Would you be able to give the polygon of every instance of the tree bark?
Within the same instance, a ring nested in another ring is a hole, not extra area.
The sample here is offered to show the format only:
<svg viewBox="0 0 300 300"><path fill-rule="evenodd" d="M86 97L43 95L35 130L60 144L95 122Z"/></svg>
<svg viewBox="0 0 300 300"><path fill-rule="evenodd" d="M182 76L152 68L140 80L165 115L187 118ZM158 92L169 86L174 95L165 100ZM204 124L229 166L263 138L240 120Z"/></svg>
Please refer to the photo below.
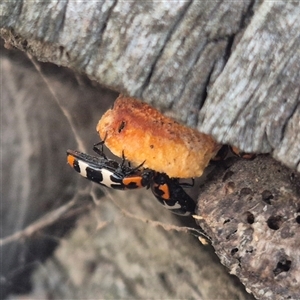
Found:
<svg viewBox="0 0 300 300"><path fill-rule="evenodd" d="M201 189L198 205L198 223L212 239L214 247L223 264L229 268L231 274L237 275L240 279L252 292L257 299L298 299L300 282L299 265L300 252L299 247L300 201L300 175L283 166L267 155L260 155L252 161L244 160L229 159L219 164L212 177L208 177Z"/></svg>
<svg viewBox="0 0 300 300"><path fill-rule="evenodd" d="M69 67L86 74L100 83L120 92L140 98L170 113L175 118L206 133L211 134L221 143L234 145L244 151L270 153L278 160L290 167L300 170L299 97L299 71L300 67L299 38L300 26L298 20L300 9L298 2L275 1L195 2L120 2L113 1L93 2L29 2L12 1L2 3L2 17L1 21L2 35L7 42L36 56L39 60L46 61Z"/></svg>

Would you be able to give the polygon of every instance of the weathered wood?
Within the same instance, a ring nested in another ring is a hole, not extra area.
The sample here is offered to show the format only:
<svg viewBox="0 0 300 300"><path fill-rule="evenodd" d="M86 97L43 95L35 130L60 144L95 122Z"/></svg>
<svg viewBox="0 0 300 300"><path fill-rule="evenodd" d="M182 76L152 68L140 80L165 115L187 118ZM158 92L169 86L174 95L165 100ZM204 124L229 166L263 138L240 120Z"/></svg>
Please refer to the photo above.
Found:
<svg viewBox="0 0 300 300"><path fill-rule="evenodd" d="M299 41L300 33L300 26L298 19L300 7L298 2L290 3L278 2L274 5L267 1L262 4L236 46L225 67L208 94L204 108L200 112L201 125L197 125L199 129L211 133L223 142L237 145L246 152L272 152L275 157L290 167L296 168L300 172L300 109L299 105L300 61Z"/></svg>
<svg viewBox="0 0 300 300"><path fill-rule="evenodd" d="M141 97L158 105L165 108L178 102L181 97L190 107L197 102L197 110L201 103L198 98L200 94L206 93L203 89L209 80L212 72L217 75L225 64L224 56L228 55L225 50L229 41L239 29L241 21L246 18L247 9L251 10L252 4L248 1L228 4L221 1L212 3L206 2L162 2L148 3L108 2L98 3L86 2L55 5L54 2L37 5L33 2L24 2L21 9L14 8L19 13L12 13L4 3L4 17L1 27L6 28L13 28L14 33L8 37L8 32L2 32L7 40L33 54L38 58L74 68L91 76L101 83L114 88L120 92L126 92L133 96ZM191 94L187 97L181 96L183 90ZM190 114L186 114L180 118L185 121ZM21 6L19 2L15 2L16 6ZM195 116L198 110L191 114Z"/></svg>
<svg viewBox="0 0 300 300"><path fill-rule="evenodd" d="M300 215L300 175L283 166L267 155L261 155L250 161L232 159L218 165L212 177L208 177L203 187L199 199L198 216L200 225L212 238L214 247L223 264L229 268L231 274L237 275L245 285L259 299L300 299L300 250L299 233Z"/></svg>
<svg viewBox="0 0 300 300"><path fill-rule="evenodd" d="M246 151L269 152L277 159L292 168L300 169L299 55L299 4L295 2L278 1L190 2L136 2L46 2L22 1L1 2L1 36L10 44L31 54L41 60L72 68L120 92L139 97L164 111L182 122L211 134L222 143L231 143ZM92 95L84 89L76 91L80 104L74 105L74 86L70 85L69 90L62 93L63 82L56 72L44 88L51 92L32 97L33 88L43 86L44 80L28 83L24 83L33 73L28 73L15 84L14 77L5 76L13 92L7 96L2 92L2 97L11 102L10 113L5 115L13 131L7 131L7 169L16 172L19 166L30 166L30 174L21 172L12 178L14 185L4 183L4 188L13 204L11 214L19 216L17 228L35 218L24 217L27 201L34 199L39 203L41 194L45 204L63 190L64 177L55 173L62 181L52 180L53 172L58 172L62 157L51 146L66 148L57 142L67 141L64 137L70 137L86 147L95 141L94 128L102 107L103 96ZM49 109L47 105L35 106L32 100L41 98L52 107L55 96L59 99L59 108L64 107L71 117L72 126L63 126L61 122L62 115L57 108ZM23 120L28 128L33 128L28 136L16 129L27 128L17 124ZM16 193L24 192L24 186L28 193L19 199ZM24 85L28 87L29 92L17 93ZM11 66L7 64L4 74L11 74ZM40 178L39 182L33 187L32 183L34 178ZM245 179L251 174L244 168ZM275 184L279 181L271 179L269 184ZM39 156L37 160L32 158L32 153ZM15 153L9 149L23 150ZM18 141L17 148L12 138ZM220 198L221 190L215 195ZM246 274L239 273L242 279ZM15 191L8 187L16 187Z"/></svg>
<svg viewBox="0 0 300 300"><path fill-rule="evenodd" d="M141 98L168 112L179 120L212 135L220 142L232 144L247 152L271 152L275 158L292 168L300 170L299 101L299 35L300 29L298 19L300 8L298 2L275 1L246 1L229 1L210 2L205 1L183 2L115 2L111 1L95 2L27 2L13 1L2 3L2 17L1 21L2 35L7 42L27 51L43 61L48 61L73 68L120 92Z"/></svg>

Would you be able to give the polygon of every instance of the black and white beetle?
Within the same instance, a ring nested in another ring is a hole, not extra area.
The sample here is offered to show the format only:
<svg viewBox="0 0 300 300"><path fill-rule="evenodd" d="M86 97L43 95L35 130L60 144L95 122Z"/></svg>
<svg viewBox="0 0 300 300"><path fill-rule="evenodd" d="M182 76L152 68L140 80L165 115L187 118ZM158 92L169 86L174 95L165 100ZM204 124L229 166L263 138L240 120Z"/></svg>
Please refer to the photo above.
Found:
<svg viewBox="0 0 300 300"><path fill-rule="evenodd" d="M187 216L193 214L195 209L195 203L191 197L185 192L182 186L192 186L187 184L181 184L177 178L170 178L166 173L159 173L149 169L143 169L141 165L132 169L131 165L126 163L124 155L121 163L106 157L103 151L103 143L95 144L93 149L99 156L93 156L74 150L67 150L67 160L68 164L84 177L94 182L110 188L121 190L142 188L144 187L149 188L150 186L152 192L159 202L166 208L176 214ZM102 148L97 147L100 144Z"/></svg>

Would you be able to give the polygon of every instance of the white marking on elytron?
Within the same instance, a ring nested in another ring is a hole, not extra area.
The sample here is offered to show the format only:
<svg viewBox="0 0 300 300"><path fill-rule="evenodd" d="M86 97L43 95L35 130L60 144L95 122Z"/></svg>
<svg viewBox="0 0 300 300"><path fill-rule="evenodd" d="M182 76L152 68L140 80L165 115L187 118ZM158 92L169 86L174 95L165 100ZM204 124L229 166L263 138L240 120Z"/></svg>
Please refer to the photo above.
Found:
<svg viewBox="0 0 300 300"><path fill-rule="evenodd" d="M164 201L165 205L164 205L167 209L173 211L171 210L181 209L181 207L178 203L173 206L170 206L166 204L166 201ZM184 216L188 216L192 213L187 211L186 213L184 213L178 212L174 211L176 212L171 212L173 213Z"/></svg>
<svg viewBox="0 0 300 300"><path fill-rule="evenodd" d="M101 183L110 188L113 186L111 186L112 184L117 185L121 185L121 184L113 182L111 179L111 175L112 175L114 174L110 171L106 169L102 169L102 173L103 179Z"/></svg>
<svg viewBox="0 0 300 300"><path fill-rule="evenodd" d="M167 207L167 209L171 210L175 209L173 210L178 209L182 208L181 207L181 205L177 202L176 201L175 205L171 206L167 204L168 202L167 201L163 201L165 206Z"/></svg>
<svg viewBox="0 0 300 300"><path fill-rule="evenodd" d="M87 177L87 174L86 169L89 165L83 161L81 160L77 160L80 170L80 173L83 177Z"/></svg>
<svg viewBox="0 0 300 300"><path fill-rule="evenodd" d="M104 168L102 169L97 172L101 172L103 179L100 183L106 186L107 187L112 188L111 184L118 185L122 186L121 185L120 183L116 183L111 180L110 176L114 174L110 171ZM87 178L87 173L86 168L91 166L89 164L81 160L78 160L78 164L80 169L80 173L83 177Z"/></svg>

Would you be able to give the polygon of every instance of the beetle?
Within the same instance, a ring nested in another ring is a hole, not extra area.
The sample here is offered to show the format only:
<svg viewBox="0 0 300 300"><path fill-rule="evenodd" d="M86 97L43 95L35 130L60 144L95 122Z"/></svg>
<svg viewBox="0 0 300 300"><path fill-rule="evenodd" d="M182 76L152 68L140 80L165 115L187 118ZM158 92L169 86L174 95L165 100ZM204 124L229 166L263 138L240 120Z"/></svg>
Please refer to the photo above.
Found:
<svg viewBox="0 0 300 300"><path fill-rule="evenodd" d="M107 158L103 151L103 141L93 146L95 147L93 149L99 156L94 156L74 150L67 150L67 161L69 165L84 177L94 182L113 189L121 190L143 188L150 188L157 200L166 208L176 214L183 215L189 215L193 213L195 209L195 203L191 197L185 192L182 186L190 186L187 184L181 184L178 178L170 178L167 174L156 172L150 169L142 169L142 164L137 167L133 168L126 161L124 154L121 163L111 159Z"/></svg>
<svg viewBox="0 0 300 300"><path fill-rule="evenodd" d="M130 165L126 165L125 157L123 157L121 164L114 160L107 158L103 151L103 142L101 145L101 149L97 146L101 143L95 145L93 149L99 156L94 156L74 150L67 150L67 160L68 164L84 177L94 182L113 189L121 190L142 188L149 186L149 179L152 175L152 172L144 172L140 169L141 165L133 169Z"/></svg>
<svg viewBox="0 0 300 300"><path fill-rule="evenodd" d="M183 183L180 183L178 178L170 178L167 174L163 173L157 173L153 177L150 185L152 192L159 202L174 213L179 215L183 215L187 216L193 214L195 210L196 205L193 199L184 191L183 186L193 186L193 184L191 185Z"/></svg>

